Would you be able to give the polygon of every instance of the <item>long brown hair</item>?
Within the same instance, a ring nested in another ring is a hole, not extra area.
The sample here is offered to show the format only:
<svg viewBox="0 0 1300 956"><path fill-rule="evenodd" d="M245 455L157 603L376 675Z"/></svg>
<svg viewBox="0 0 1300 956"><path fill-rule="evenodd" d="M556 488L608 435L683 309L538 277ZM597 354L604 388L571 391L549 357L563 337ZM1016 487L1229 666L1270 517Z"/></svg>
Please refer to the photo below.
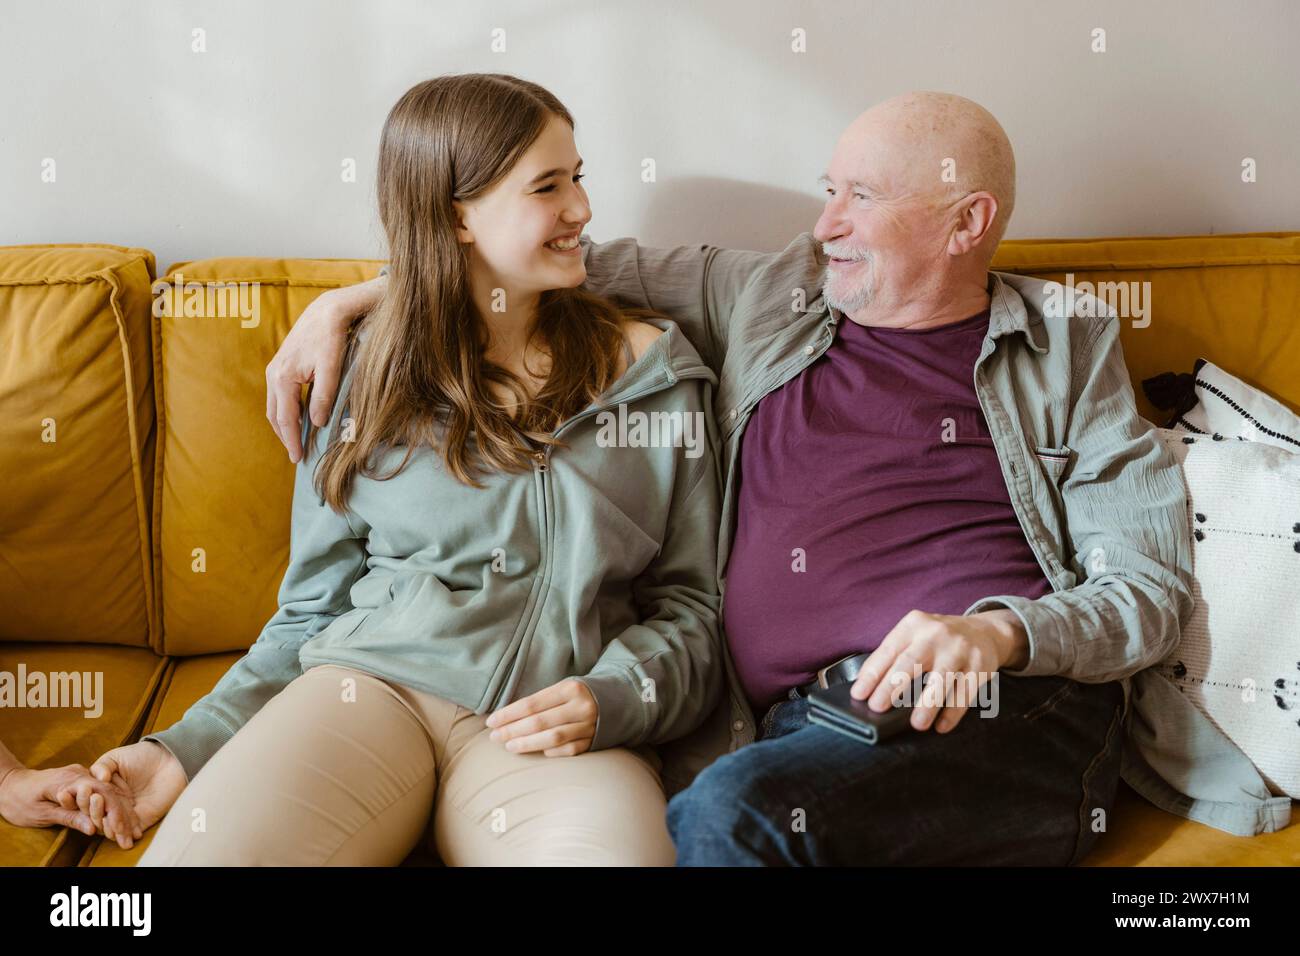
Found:
<svg viewBox="0 0 1300 956"><path fill-rule="evenodd" d="M489 332L470 295L468 253L456 235L457 217L452 200L472 200L503 178L556 115L573 127L574 119L558 99L539 85L505 74L456 74L423 81L407 91L390 111L382 133L378 164L379 209L390 252L389 285L381 303L362 322L369 330L364 344L352 339L348 350L357 349L348 407L355 426L352 440L334 442L322 457L316 476L317 492L335 511L343 511L355 475L385 480L403 471L418 446L439 447L434 419L443 421L442 456L452 474L469 486L483 487L474 474L482 468L519 472L529 469L536 445L563 444L550 435L558 425L590 404L612 383L622 348L622 319L654 313L620 308L578 288L548 290L540 296L533 333L550 359L549 377L534 399L518 376L485 358ZM406 445L405 457L389 476L372 472L371 457L383 444ZM514 398L515 417L493 397L489 383L501 383ZM315 439L314 426L309 429L308 448Z"/></svg>

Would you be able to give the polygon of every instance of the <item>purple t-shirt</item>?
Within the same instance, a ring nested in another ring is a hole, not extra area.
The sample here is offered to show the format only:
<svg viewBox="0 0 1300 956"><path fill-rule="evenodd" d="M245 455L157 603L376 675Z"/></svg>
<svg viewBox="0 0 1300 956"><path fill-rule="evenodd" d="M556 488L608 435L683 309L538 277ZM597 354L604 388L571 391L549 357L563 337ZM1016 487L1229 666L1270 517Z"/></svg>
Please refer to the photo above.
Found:
<svg viewBox="0 0 1300 956"><path fill-rule="evenodd" d="M864 327L842 316L831 348L799 375L761 400L746 428L741 445L737 529L726 572L724 625L738 675L757 713L784 697L791 686L812 680L817 669L850 654L874 649L910 608L957 616L978 599L1005 592L1036 599L1052 590L1019 525L973 384L974 367L988 328L988 311L958 322L922 330Z"/></svg>

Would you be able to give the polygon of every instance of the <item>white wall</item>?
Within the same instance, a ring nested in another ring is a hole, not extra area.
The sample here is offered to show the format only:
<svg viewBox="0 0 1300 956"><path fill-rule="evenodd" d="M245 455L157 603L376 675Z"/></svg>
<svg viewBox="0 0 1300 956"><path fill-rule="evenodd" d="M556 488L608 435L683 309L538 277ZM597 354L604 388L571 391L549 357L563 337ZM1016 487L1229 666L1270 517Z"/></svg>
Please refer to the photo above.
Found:
<svg viewBox="0 0 1300 956"><path fill-rule="evenodd" d="M656 245L699 240L767 250L812 227L820 205L815 184L840 130L864 107L910 88L949 90L979 100L1002 120L1017 150L1021 189L1009 237L1188 234L1300 229L1300 4L1286 0L1053 3L1024 0L712 0L504 0L497 2L246 0L5 0L0 10L0 244L91 241L150 247L164 268L173 261L223 255L347 257L384 255L374 204L374 160L384 115L406 87L429 76L456 71L511 72L548 85L575 114L594 216L589 232L596 240L631 234ZM642 184L639 163L647 155L657 161L658 183ZM808 53L791 53L791 30L806 29ZM489 51L493 27L506 29L507 53ZM1241 182L1242 158L1257 160L1258 182ZM345 156L358 162L357 183L340 181ZM1090 50L1095 27L1106 29L1107 52ZM45 158L56 160L56 182L40 179ZM206 53L191 50L195 28L206 31Z"/></svg>

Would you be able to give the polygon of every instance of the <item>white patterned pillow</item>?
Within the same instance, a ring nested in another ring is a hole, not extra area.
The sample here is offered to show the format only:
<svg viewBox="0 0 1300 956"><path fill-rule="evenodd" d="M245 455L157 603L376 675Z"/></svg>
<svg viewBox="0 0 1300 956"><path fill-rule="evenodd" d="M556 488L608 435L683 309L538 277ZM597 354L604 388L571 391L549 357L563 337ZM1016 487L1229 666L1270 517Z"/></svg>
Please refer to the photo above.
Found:
<svg viewBox="0 0 1300 956"><path fill-rule="evenodd" d="M1156 429L1157 436L1181 464L1188 491L1188 515L1192 539L1195 608L1174 652L1155 667L1252 761L1273 792L1300 799L1300 456L1266 443L1213 438L1172 429Z"/></svg>
<svg viewBox="0 0 1300 956"><path fill-rule="evenodd" d="M1191 409L1176 418L1173 425L1174 429L1210 435L1216 434L1275 445L1300 454L1300 417L1268 394L1251 386L1202 358L1195 364L1193 374L1197 402Z"/></svg>

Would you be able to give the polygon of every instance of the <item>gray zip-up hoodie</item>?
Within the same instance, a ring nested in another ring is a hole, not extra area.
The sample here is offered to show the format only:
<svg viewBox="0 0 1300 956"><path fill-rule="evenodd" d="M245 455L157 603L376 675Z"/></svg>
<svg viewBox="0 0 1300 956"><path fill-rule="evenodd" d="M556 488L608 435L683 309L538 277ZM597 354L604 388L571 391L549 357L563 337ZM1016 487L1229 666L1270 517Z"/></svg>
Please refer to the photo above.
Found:
<svg viewBox="0 0 1300 956"><path fill-rule="evenodd" d="M280 607L247 654L171 728L147 736L177 756L189 778L270 699L307 668L326 663L344 665L438 696L483 714L572 676L584 681L599 705L593 749L658 743L687 734L713 709L721 694L717 531L720 519L719 437L712 414L715 375L673 321L650 319L664 331L599 401L561 425L554 434L568 446L539 453L529 473L479 476L486 488L476 489L456 481L434 449L419 449L399 476L385 481L357 478L343 516L317 497L311 479L328 442L340 440L355 363L349 358L328 426L298 463L293 497L290 560L279 594ZM379 474L390 474L405 450L391 447L378 459Z"/></svg>

